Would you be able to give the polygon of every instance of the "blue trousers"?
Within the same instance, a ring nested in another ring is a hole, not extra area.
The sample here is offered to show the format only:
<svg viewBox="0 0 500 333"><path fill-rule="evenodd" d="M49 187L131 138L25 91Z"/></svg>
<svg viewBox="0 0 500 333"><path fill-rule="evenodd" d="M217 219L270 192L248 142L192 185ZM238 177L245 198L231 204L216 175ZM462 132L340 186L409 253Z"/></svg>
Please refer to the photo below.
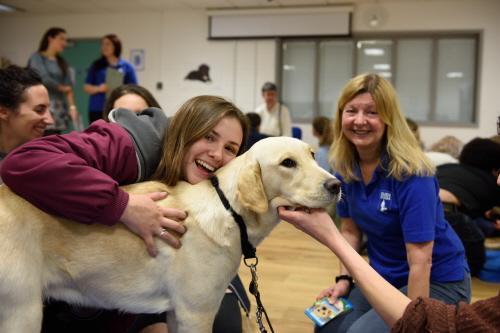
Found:
<svg viewBox="0 0 500 333"><path fill-rule="evenodd" d="M315 333L342 333L346 332L351 333L383 333L390 332L390 328L386 325L382 319L371 306L361 292L359 288L354 287L348 298L353 305L353 311L332 320L324 326L320 328L316 327ZM447 283L431 283L430 288L430 296L431 298L440 300L448 304L455 304L461 301L465 301L469 304L471 295L470 276L466 271L466 276L462 281ZM399 290L407 295L407 285Z"/></svg>

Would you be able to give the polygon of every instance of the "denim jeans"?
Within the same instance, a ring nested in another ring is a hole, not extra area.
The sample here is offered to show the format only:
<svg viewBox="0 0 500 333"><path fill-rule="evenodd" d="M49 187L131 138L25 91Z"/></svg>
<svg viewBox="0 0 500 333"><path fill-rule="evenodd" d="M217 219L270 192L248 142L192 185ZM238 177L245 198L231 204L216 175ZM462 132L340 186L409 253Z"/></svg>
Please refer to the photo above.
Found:
<svg viewBox="0 0 500 333"><path fill-rule="evenodd" d="M360 289L355 287L351 292L348 298L353 305L353 310L349 313L334 319L324 326L320 328L316 327L315 333L342 333L346 332L351 333L373 333L390 332L390 328L386 325L382 319L371 306L363 295ZM462 281L446 283L431 283L430 288L430 296L431 298L440 300L448 304L454 304L460 301L465 301L469 304L471 295L470 274L466 271L466 276ZM400 288L401 293L407 294L407 286Z"/></svg>

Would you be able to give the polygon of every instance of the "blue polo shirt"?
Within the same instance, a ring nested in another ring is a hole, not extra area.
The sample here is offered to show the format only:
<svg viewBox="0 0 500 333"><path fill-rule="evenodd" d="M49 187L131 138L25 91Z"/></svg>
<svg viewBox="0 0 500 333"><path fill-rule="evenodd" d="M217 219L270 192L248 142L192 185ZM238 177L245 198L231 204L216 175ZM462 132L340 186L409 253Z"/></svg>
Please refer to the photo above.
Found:
<svg viewBox="0 0 500 333"><path fill-rule="evenodd" d="M370 264L374 269L393 285L398 288L407 285L409 270L405 243L416 243L434 241L431 274L431 282L446 282L459 281L464 278L464 271L468 269L463 246L459 238L445 219L442 205L438 197L439 186L435 177L410 176L400 181L388 176L386 171L379 167L374 173L372 178L367 186L361 181L344 182L340 175L336 175L342 182L343 199L337 204L337 212L341 218L352 218L356 224L367 236L367 247ZM361 174L358 167L357 173Z"/></svg>
<svg viewBox="0 0 500 333"><path fill-rule="evenodd" d="M123 73L123 84L137 84L137 80L135 71L132 65L123 59L119 59L119 60L116 66L108 66ZM106 72L107 66L96 70L93 65L88 71L85 83L93 85L98 85L102 84L106 82ZM102 112L103 110L106 99L106 93L98 93L96 94L90 95L89 102L89 112Z"/></svg>

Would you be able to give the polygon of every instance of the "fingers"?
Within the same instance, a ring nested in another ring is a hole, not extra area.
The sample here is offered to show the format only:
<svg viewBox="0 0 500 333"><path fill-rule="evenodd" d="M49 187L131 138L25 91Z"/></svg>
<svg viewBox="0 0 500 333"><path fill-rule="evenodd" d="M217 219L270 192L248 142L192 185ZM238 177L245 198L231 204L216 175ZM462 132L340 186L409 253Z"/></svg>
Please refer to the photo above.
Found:
<svg viewBox="0 0 500 333"><path fill-rule="evenodd" d="M333 304L337 302L338 297L337 296L333 296L333 295L329 297L328 296L328 300L330 304Z"/></svg>
<svg viewBox="0 0 500 333"><path fill-rule="evenodd" d="M181 210L173 208L164 207L160 207L160 209L163 215L164 216L169 219L174 220L179 222L184 220L187 216L188 215L186 211Z"/></svg>
<svg viewBox="0 0 500 333"><path fill-rule="evenodd" d="M170 246L177 249L181 247L181 243L178 237L181 237L177 235L164 228L161 228L160 231L157 236L163 240Z"/></svg>
<svg viewBox="0 0 500 333"><path fill-rule="evenodd" d="M161 227L165 229L170 232L173 232L179 235L179 236L183 235L186 231L186 226L174 220L169 219L167 218L163 218L161 222Z"/></svg>
<svg viewBox="0 0 500 333"><path fill-rule="evenodd" d="M166 192L153 192L151 193L145 194L154 201L155 201L161 200L167 197L168 193Z"/></svg>
<svg viewBox="0 0 500 333"><path fill-rule="evenodd" d="M304 214L299 211L292 210L288 209L285 207L278 207L278 212L281 219L285 220L285 221L293 224L297 222L300 216L300 214Z"/></svg>
<svg viewBox="0 0 500 333"><path fill-rule="evenodd" d="M157 249L155 244L154 241L152 233L147 235L143 235L143 237L142 237L146 244L146 247L148 252L151 257L156 257L157 253Z"/></svg>
<svg viewBox="0 0 500 333"><path fill-rule="evenodd" d="M317 297L317 300L327 297L330 297L333 291L333 288L329 288L322 290Z"/></svg>

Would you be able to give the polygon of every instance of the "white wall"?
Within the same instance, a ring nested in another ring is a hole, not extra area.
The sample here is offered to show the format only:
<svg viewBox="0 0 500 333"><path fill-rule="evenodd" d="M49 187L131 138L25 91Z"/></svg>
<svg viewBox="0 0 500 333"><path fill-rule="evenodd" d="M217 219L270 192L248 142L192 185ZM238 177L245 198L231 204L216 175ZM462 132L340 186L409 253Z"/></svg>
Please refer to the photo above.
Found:
<svg viewBox="0 0 500 333"><path fill-rule="evenodd" d="M107 33L117 33L124 43L123 57L128 58L130 49L145 49L145 70L137 73L140 83L152 91L168 114L172 114L181 103L193 95L214 94L230 98L244 111L252 110L260 101L260 86L264 81L276 79L276 48L273 40L239 41L208 41L208 19L204 10L184 11L174 11L114 14L90 14L39 16L0 16L0 54L19 64L25 64L30 54L36 49L42 33L50 26L63 26L71 38L98 38ZM483 42L479 59L480 63L478 106L479 122L477 127L422 127L421 134L427 146L447 134L455 135L465 141L477 136L490 136L496 132L496 118L500 113L500 104L497 97L497 80L500 76L500 44L498 40L500 33L500 0L437 0L431 1L379 1L384 11L384 21L375 31L366 24L366 14L373 6L373 2L356 5L353 17L353 31L363 33L369 32L454 31L482 31ZM187 81L183 79L189 71L197 68L202 62L209 65L212 82L207 84L196 81ZM316 144L309 125L303 124L303 137L308 143ZM156 90L156 82L163 82L163 90Z"/></svg>
<svg viewBox="0 0 500 333"><path fill-rule="evenodd" d="M251 41L207 41L208 18L204 10L193 10L191 11L168 11L160 13L146 12L142 13L61 15L32 17L28 16L0 17L0 54L17 64L24 65L31 53L36 50L41 36L48 27L59 26L66 28L69 38L99 38L108 33L115 33L121 38L124 47L122 55L127 60L131 49L145 49L145 70L137 73L140 84L152 91L168 114L172 114L186 99L195 95L212 94L223 96L232 100L244 111L253 110L260 101L260 87L262 82L275 79L275 64L276 54L274 41L269 40ZM212 83L184 80L187 73L198 68L201 63L209 64ZM156 90L156 82L163 82L163 90Z"/></svg>

